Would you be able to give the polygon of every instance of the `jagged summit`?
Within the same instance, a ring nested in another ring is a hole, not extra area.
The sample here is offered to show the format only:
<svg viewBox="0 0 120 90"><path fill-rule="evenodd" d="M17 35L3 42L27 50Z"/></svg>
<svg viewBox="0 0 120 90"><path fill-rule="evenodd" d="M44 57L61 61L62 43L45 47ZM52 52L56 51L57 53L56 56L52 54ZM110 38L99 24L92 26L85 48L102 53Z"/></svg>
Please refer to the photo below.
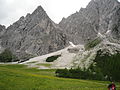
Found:
<svg viewBox="0 0 120 90"><path fill-rule="evenodd" d="M20 57L20 58L28 55L33 56L46 54L63 48L64 47L65 47L66 40L65 36L66 37L59 28L48 16L44 10L40 5L32 14L27 14L26 17L22 17L12 25L8 27L6 31L2 37L2 41L1 44L3 48L8 48L13 52Z"/></svg>
<svg viewBox="0 0 120 90"><path fill-rule="evenodd" d="M0 31L4 30L5 29L7 28L3 25L0 25Z"/></svg>
<svg viewBox="0 0 120 90"><path fill-rule="evenodd" d="M41 7L43 6L38 6L36 9L31 15L35 15L41 17L48 17L48 14L47 16L46 11Z"/></svg>
<svg viewBox="0 0 120 90"><path fill-rule="evenodd" d="M74 43L77 44L82 43L84 44L88 42L96 37L98 33L104 34L105 33L109 30L111 30L112 27L111 27L113 23L111 20L112 17L114 17L113 12L117 11L114 9L120 5L118 1L116 0L91 0L91 2L85 7L87 8L81 8L79 12L80 13L75 13L71 15L67 18L63 20L59 23L59 25L63 30L64 28L64 30L67 35L69 40L70 40Z"/></svg>
<svg viewBox="0 0 120 90"><path fill-rule="evenodd" d="M34 56L41 55L53 52L64 48L68 45L69 41L75 44L76 45L80 44L85 45L98 37L102 39L104 39L108 42L113 45L114 44L118 46L118 45L120 41L120 16L120 5L118 1L116 0L91 0L91 1L87 6L86 8L81 8L79 12L75 12L75 13L66 18L63 18L61 22L59 24L55 24L49 17L46 12L42 7L43 6L38 6L36 10L31 14L28 13L25 17L22 16L21 18L6 29L4 33L0 34L1 40L1 47L6 48L8 48L17 55L21 58L27 55L32 55Z"/></svg>
<svg viewBox="0 0 120 90"><path fill-rule="evenodd" d="M36 10L33 12L40 11L44 11L43 7L41 5L39 6L38 6Z"/></svg>

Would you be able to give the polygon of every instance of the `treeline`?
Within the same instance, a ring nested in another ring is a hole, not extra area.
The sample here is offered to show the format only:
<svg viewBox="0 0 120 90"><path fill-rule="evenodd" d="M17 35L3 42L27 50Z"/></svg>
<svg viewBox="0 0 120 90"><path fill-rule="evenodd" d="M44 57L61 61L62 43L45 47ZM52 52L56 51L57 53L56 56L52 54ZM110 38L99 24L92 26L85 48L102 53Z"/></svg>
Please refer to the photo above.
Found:
<svg viewBox="0 0 120 90"><path fill-rule="evenodd" d="M3 63L9 62L13 62L18 61L18 59L9 49L5 49L0 55L0 62L5 62Z"/></svg>
<svg viewBox="0 0 120 90"><path fill-rule="evenodd" d="M120 52L116 51L118 53L111 55L113 54L105 53L103 55L103 51L99 50L97 53L97 55L94 61L95 63L96 61L96 66L92 67L94 66L89 67L93 70L93 68L99 68L105 77L106 75L106 78L109 77L112 79L110 80L120 81Z"/></svg>
<svg viewBox="0 0 120 90"><path fill-rule="evenodd" d="M56 72L55 72L57 77L71 78L79 79L83 79L96 80L105 80L105 79L101 72L98 73L92 72L88 69L89 70L81 70L80 68L74 69L70 68L72 69L68 69L64 68L66 69L57 69Z"/></svg>
<svg viewBox="0 0 120 90"><path fill-rule="evenodd" d="M93 64L87 69L81 70L79 67L75 69L65 69L67 68L63 69L57 69L56 72L55 71L57 77L71 78L82 79L97 80L107 80L107 81L109 80L114 81L112 80L116 81L120 81L120 54L118 51L116 54L112 55L108 53L104 53L103 55L103 51L99 50L97 53L96 57Z"/></svg>

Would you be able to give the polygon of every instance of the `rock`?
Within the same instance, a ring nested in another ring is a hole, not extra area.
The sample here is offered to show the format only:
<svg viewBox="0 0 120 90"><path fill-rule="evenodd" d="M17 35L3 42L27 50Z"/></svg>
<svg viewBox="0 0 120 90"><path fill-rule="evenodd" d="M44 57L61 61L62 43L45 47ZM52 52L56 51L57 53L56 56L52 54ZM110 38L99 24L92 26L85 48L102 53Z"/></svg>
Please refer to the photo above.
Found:
<svg viewBox="0 0 120 90"><path fill-rule="evenodd" d="M73 14L66 18L63 18L61 22L58 25L53 22L49 17L41 6L40 6L31 14L28 13L25 17L23 16L17 21L11 25L6 29L5 28L5 27L0 25L0 44L2 49L0 49L1 50L5 48L8 48L21 59L24 60L28 60L30 56L31 57L47 54L64 48L71 42L75 44L76 45L81 45L79 44L85 45L85 44L90 42L96 38L97 37L98 37L103 40L103 43L108 43L114 46L118 46L119 48L120 40L120 3L116 0L91 0L91 1L87 6L86 8L82 8L77 12ZM79 53L79 49L74 48L68 50L75 53ZM84 51L80 50L82 51L80 53Z"/></svg>
<svg viewBox="0 0 120 90"><path fill-rule="evenodd" d="M34 56L46 54L51 52L59 50L65 47L66 43L66 36L62 31L48 16L44 10L40 5L32 14L27 14L26 17L22 17L12 25L8 27L6 31L2 37L2 41L1 44L4 48L8 48L17 55L21 58L29 54L30 55Z"/></svg>
<svg viewBox="0 0 120 90"><path fill-rule="evenodd" d="M5 49L1 46L2 38L2 37L6 30L6 27L4 25L0 25L0 53Z"/></svg>
<svg viewBox="0 0 120 90"><path fill-rule="evenodd" d="M98 32L102 33L103 34L105 33L112 28L111 26L114 22L115 19L111 20L111 19L114 15L114 11L115 13L117 9L115 8L119 6L119 2L116 0L91 0L91 1L87 6L86 8L81 8L80 11L75 13L71 15L67 18L62 19L62 20L59 24L59 25L63 30L64 28L64 31L67 35L68 40L71 40L73 43L78 44L84 44L90 41L91 40L92 40L97 36ZM116 18L118 19L117 16Z"/></svg>

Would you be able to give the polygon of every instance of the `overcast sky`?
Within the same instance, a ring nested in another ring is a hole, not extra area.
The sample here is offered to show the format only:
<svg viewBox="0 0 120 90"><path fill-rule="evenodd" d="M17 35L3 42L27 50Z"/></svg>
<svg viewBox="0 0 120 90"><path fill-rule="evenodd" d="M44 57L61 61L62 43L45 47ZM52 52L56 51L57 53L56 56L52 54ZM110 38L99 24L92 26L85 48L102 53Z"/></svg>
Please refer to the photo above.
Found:
<svg viewBox="0 0 120 90"><path fill-rule="evenodd" d="M32 13L37 7L37 6L41 5L47 13L48 15L54 22L59 23L62 18L65 17L69 16L70 14L75 13L75 12L80 10L81 7L86 7L86 5L92 0L0 0L0 24L8 26L18 20L21 16L25 16L28 13Z"/></svg>

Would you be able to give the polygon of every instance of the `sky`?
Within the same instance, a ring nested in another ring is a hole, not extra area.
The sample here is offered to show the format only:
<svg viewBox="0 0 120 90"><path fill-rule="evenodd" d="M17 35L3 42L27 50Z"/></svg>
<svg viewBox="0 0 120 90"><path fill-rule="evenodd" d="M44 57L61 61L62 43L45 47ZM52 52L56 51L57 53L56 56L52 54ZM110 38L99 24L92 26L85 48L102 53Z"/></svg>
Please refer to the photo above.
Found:
<svg viewBox="0 0 120 90"><path fill-rule="evenodd" d="M50 18L56 23L59 23L64 16L65 18L74 13L77 11L79 11L81 7L85 8L86 6L91 0L0 0L0 24L7 26L8 26L16 21L22 16L26 16L27 13L32 13L37 7L41 5L47 13Z"/></svg>
<svg viewBox="0 0 120 90"><path fill-rule="evenodd" d="M0 0L0 24L7 26L8 26L16 21L22 16L26 16L27 13L32 13L37 7L41 5L47 13L48 15L54 22L59 23L63 17L67 17L71 14L77 12L75 11L79 11L81 7L86 7L86 5L91 1L89 0Z"/></svg>

